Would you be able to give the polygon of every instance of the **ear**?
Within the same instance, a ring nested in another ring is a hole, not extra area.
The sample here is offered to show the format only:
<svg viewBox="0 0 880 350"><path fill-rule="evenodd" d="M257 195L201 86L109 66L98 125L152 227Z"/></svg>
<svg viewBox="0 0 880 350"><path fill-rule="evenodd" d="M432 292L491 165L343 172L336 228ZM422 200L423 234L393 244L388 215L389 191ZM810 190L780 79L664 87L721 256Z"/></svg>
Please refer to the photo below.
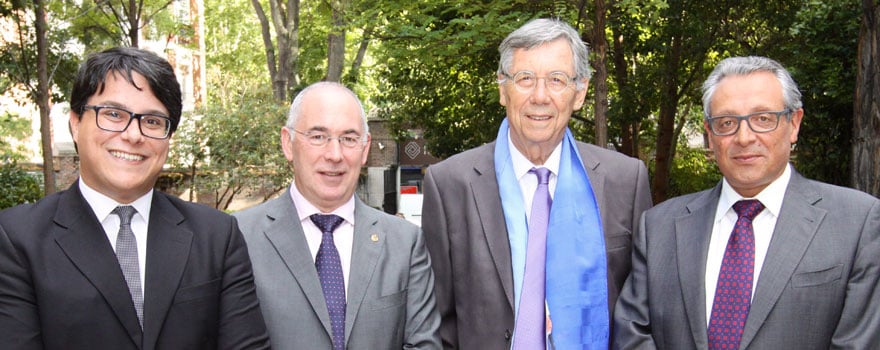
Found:
<svg viewBox="0 0 880 350"><path fill-rule="evenodd" d="M584 84L584 88L581 90L577 90L576 92L573 109L576 111L581 109L585 102L586 95L589 87L589 78L583 78L582 83Z"/></svg>
<svg viewBox="0 0 880 350"><path fill-rule="evenodd" d="M709 127L708 120L707 122L704 118L703 125L705 134L706 132L708 143L707 141L709 150L713 150L713 144L712 139L714 136L711 131Z"/></svg>
<svg viewBox="0 0 880 350"><path fill-rule="evenodd" d="M498 83L499 93L499 101L502 106L507 106L508 101L508 97L505 88L504 83ZM497 80L500 81L508 79L508 78L501 74L497 74Z"/></svg>
<svg viewBox="0 0 880 350"><path fill-rule="evenodd" d="M77 114L72 109L69 113L69 130L73 139L74 143L78 143L78 136L80 124L81 125L82 115Z"/></svg>
<svg viewBox="0 0 880 350"><path fill-rule="evenodd" d="M791 128L789 138L789 142L792 144L796 143L797 141L799 129L802 119L804 112L803 107L791 113Z"/></svg>
<svg viewBox="0 0 880 350"><path fill-rule="evenodd" d="M283 152L288 162L291 162L293 157L294 152L293 145L293 140L289 130L285 127L281 127L280 141Z"/></svg>
<svg viewBox="0 0 880 350"><path fill-rule="evenodd" d="M368 155L371 147L371 134L367 132L367 139L362 157L362 161L361 166L365 165L368 159Z"/></svg>

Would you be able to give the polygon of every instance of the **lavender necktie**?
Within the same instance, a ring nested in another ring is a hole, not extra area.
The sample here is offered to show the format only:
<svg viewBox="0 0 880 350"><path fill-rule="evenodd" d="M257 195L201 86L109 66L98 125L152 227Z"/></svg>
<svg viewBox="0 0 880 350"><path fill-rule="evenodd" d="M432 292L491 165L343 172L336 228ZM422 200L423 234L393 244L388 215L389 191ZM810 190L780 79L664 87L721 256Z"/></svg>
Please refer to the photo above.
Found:
<svg viewBox="0 0 880 350"><path fill-rule="evenodd" d="M112 213L116 214L120 219L120 227L116 241L116 255L129 289L139 322L143 328L143 296L139 268L138 253L137 248L136 239L131 228L131 220L136 211L135 207L129 206L117 206Z"/></svg>
<svg viewBox="0 0 880 350"><path fill-rule="evenodd" d="M533 168L528 172L536 174L539 182L533 198L530 217L528 224L528 235L525 270L524 274L519 308L515 326L513 350L546 349L545 341L546 337L545 283L546 241L550 210L552 202L549 193L549 185L550 169L543 168Z"/></svg>
<svg viewBox="0 0 880 350"><path fill-rule="evenodd" d="M329 215L315 214L310 216L311 221L322 231L322 239L315 263L330 317L334 350L343 350L345 342L345 319L346 305L344 279L341 264L340 257L333 240L333 232L343 222L343 218L336 215Z"/></svg>
<svg viewBox="0 0 880 350"><path fill-rule="evenodd" d="M743 200L736 203L732 206L738 215L738 219L728 241L722 262L717 284L708 331L709 350L729 349L738 349L750 308L753 280L755 248L752 220L765 208L759 200Z"/></svg>

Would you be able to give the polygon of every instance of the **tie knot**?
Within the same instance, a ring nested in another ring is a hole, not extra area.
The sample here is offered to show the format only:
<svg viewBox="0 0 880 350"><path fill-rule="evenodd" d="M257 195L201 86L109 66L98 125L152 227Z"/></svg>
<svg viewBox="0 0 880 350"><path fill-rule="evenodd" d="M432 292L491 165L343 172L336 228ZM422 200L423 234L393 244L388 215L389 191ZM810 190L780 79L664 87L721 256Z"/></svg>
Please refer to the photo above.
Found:
<svg viewBox="0 0 880 350"><path fill-rule="evenodd" d="M751 221L761 212L764 208L763 204L758 200L752 199L754 200L743 200L736 202L733 206L733 208L740 218L745 218Z"/></svg>
<svg viewBox="0 0 880 350"><path fill-rule="evenodd" d="M118 206L114 209L112 213L116 214L120 219L120 225L129 225L134 214L137 210L132 206L125 205L127 206Z"/></svg>
<svg viewBox="0 0 880 350"><path fill-rule="evenodd" d="M547 184L549 183L550 173L551 173L549 169L544 167L539 167L541 168L533 168L528 171L537 175L539 185L540 184Z"/></svg>
<svg viewBox="0 0 880 350"><path fill-rule="evenodd" d="M333 233L338 226L342 223L344 219L339 216L331 214L327 215L319 214L314 214L309 217L315 225L320 229L322 233Z"/></svg>

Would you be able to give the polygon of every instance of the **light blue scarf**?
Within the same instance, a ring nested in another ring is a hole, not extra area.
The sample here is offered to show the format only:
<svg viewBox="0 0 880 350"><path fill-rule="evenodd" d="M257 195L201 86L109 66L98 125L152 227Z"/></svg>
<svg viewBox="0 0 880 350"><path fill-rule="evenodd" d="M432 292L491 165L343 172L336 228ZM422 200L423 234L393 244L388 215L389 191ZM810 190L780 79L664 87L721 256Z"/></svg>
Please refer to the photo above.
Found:
<svg viewBox="0 0 880 350"><path fill-rule="evenodd" d="M550 215L547 242L546 281L546 297L552 324L552 344L557 349L591 349L606 350L608 346L609 330L607 274L604 237L597 202L571 132L567 128L562 145L560 167ZM512 255L524 256L528 230L522 194L514 172L508 142L509 123L506 118L502 123L496 140L494 159L504 214L511 243ZM520 263L514 262L515 280L516 301L518 305L524 259L519 259Z"/></svg>

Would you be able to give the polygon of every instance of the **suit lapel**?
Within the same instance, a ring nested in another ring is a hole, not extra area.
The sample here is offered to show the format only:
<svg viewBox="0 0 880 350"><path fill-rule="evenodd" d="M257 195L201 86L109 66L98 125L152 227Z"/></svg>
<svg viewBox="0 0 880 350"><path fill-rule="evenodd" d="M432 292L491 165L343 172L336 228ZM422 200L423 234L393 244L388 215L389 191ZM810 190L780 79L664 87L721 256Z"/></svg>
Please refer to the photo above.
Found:
<svg viewBox="0 0 880 350"><path fill-rule="evenodd" d="M350 262L349 284L347 292L345 339L350 339L351 332L371 280L380 255L383 249L386 235L377 229L378 217L372 212L367 210L366 204L356 197L355 202L355 222L351 263Z"/></svg>
<svg viewBox="0 0 880 350"><path fill-rule="evenodd" d="M495 142L489 147L485 148L484 157L480 162L474 164L475 175L471 183L471 190L478 213L479 220L483 225L483 229L489 250L502 284L508 302L512 311L514 303L513 277L509 238L499 193L500 193L494 167L494 152Z"/></svg>
<svg viewBox="0 0 880 350"><path fill-rule="evenodd" d="M706 311L705 270L715 213L721 188L720 184L713 189L705 192L686 205L689 214L675 218L675 233L678 276L683 298L682 302L690 329L695 342L698 348L704 348L708 345Z"/></svg>
<svg viewBox="0 0 880 350"><path fill-rule="evenodd" d="M79 190L78 183L74 183L62 196L54 217L56 242L72 262L95 287L111 308L135 344L141 347L143 334L132 301L131 296L114 252L103 229L91 208L87 203Z"/></svg>
<svg viewBox="0 0 880 350"><path fill-rule="evenodd" d="M264 234L281 258L311 305L313 310L323 325L328 335L332 335L332 331L329 314L313 258L306 239L298 214L294 205L289 191L284 191L284 194L273 201L274 205L268 209L266 218L267 222Z"/></svg>
<svg viewBox="0 0 880 350"><path fill-rule="evenodd" d="M804 255L827 211L814 206L821 198L801 175L796 172L792 171L792 176L788 186L760 275L742 337L741 348L746 348L754 338L761 326L767 318L773 307L786 287L798 264Z"/></svg>
<svg viewBox="0 0 880 350"><path fill-rule="evenodd" d="M164 194L154 191L149 220L147 240L146 275L144 299L144 348L153 348L158 338L168 312L173 302L174 297L179 289L182 276L186 267L193 238L193 233L186 227L182 225L186 219Z"/></svg>
<svg viewBox="0 0 880 350"><path fill-rule="evenodd" d="M600 163L594 159L587 156L589 152L587 148L579 145L578 150L580 154L581 160L587 174L599 211L603 225L604 227L608 223L612 221L608 216L613 214L608 212L607 206L604 200L605 198L605 174L597 170ZM607 235L606 231L603 226L603 232ZM615 212L613 215L617 215Z"/></svg>

